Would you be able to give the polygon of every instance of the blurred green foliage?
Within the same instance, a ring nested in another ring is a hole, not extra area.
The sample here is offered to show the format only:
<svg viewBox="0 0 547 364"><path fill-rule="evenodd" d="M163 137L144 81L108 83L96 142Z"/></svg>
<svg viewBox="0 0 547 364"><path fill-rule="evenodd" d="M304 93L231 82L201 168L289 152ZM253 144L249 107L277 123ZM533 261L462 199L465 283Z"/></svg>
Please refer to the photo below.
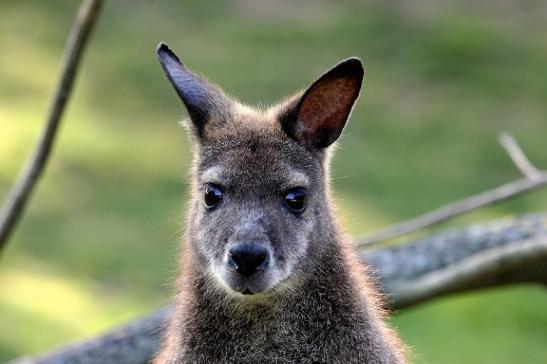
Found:
<svg viewBox="0 0 547 364"><path fill-rule="evenodd" d="M311 82L323 71L346 56L358 55L366 61L366 79L363 93L334 158L333 179L335 193L348 230L356 236L520 177L495 140L501 129L513 133L536 164L547 168L546 138L547 134L547 2L539 0L469 1L380 1L359 2L234 0L214 2L139 0L108 0L87 53L54 155L24 218L0 262L0 361L100 332L166 303L177 264L177 249L186 198L186 173L192 153L184 131L176 123L186 115L157 65L154 50L159 40L167 41L186 63L250 104L270 104ZM418 363L544 363L547 356L547 295L539 287L518 287L448 298L400 313L393 320L407 342L415 348ZM0 4L0 42L3 51L0 60L0 198L4 197L39 133L59 67L60 56L78 1L3 0ZM539 191L525 197L471 214L450 223L454 225L545 209L547 191Z"/></svg>

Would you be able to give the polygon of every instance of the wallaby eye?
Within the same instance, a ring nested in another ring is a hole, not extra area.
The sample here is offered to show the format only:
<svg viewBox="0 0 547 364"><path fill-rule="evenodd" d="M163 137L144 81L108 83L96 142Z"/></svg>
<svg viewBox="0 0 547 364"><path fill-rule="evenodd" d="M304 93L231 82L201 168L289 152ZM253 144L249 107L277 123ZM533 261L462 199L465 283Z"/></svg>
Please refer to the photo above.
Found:
<svg viewBox="0 0 547 364"><path fill-rule="evenodd" d="M211 184L210 184L205 187L204 194L204 203L206 207L210 209L214 207L220 203L223 197L223 193L219 186Z"/></svg>
<svg viewBox="0 0 547 364"><path fill-rule="evenodd" d="M304 211L306 207L306 192L304 188L298 187L289 190L284 197L284 201L286 205L291 211L296 213L300 213Z"/></svg>

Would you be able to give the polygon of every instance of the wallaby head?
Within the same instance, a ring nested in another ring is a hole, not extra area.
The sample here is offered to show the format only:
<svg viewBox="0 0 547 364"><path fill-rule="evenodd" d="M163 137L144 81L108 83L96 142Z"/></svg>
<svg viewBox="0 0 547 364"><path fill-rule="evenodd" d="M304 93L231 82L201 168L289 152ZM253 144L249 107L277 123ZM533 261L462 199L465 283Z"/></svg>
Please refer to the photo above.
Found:
<svg viewBox="0 0 547 364"><path fill-rule="evenodd" d="M187 244L195 266L211 279L217 289L243 299L274 295L297 286L304 276L311 275L315 259L327 248L324 243L337 234L331 213L328 189L328 147L338 139L349 117L360 90L364 73L361 61L356 58L350 58L339 63L323 75L306 90L291 97L281 104L265 110L252 109L225 95L221 89L189 70L165 44L160 44L157 51L163 70L187 109L190 117L189 127L195 144L191 209L190 208Z"/></svg>
<svg viewBox="0 0 547 364"><path fill-rule="evenodd" d="M160 44L157 51L163 70L191 116L188 124L195 146L191 198L183 249L182 270L175 307L157 363L313 363L318 362L388 364L406 362L404 347L385 323L371 280L336 224L329 198L328 181L329 148L340 136L360 91L364 72L360 59L350 58L334 66L308 88L273 107L261 110L248 107L225 95L222 90L189 70L166 45Z"/></svg>

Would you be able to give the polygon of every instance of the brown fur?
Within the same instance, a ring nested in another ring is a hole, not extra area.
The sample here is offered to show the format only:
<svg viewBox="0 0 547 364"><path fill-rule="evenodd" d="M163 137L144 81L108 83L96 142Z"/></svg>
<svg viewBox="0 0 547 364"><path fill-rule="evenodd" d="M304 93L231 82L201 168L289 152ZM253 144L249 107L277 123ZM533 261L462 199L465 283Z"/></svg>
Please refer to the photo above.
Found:
<svg viewBox="0 0 547 364"><path fill-rule="evenodd" d="M165 45L161 45L158 51L163 68L191 114L191 127L196 142L192 173L192 194L182 252L181 272L175 306L162 349L155 362L160 363L406 363L405 350L394 332L387 327L379 298L364 267L359 261L349 239L342 234L335 220L328 190L328 169L329 155L326 149L340 135L361 87L362 67L353 60L337 66L302 94L298 94L279 106L263 111L251 109L227 98L220 91L186 69ZM271 261L265 272L245 281L255 295L239 294L240 278L226 264L226 249L242 240L249 240L268 247ZM289 213L282 203L284 191L293 187L306 187L308 206L300 216ZM203 187L207 182L225 186L222 204L213 210L203 208Z"/></svg>

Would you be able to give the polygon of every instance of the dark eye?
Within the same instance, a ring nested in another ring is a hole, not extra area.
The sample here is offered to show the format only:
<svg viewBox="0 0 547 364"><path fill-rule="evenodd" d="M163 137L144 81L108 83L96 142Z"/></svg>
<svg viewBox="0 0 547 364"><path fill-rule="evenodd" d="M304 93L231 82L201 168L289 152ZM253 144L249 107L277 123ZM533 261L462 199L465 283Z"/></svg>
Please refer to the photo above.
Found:
<svg viewBox="0 0 547 364"><path fill-rule="evenodd" d="M286 205L291 211L296 213L300 213L304 211L306 207L306 192L304 188L298 187L299 188L294 188L290 190L285 194L284 199Z"/></svg>
<svg viewBox="0 0 547 364"><path fill-rule="evenodd" d="M223 197L223 193L219 186L213 185L208 185L205 187L204 194L204 202L206 207L210 209L214 207L220 203Z"/></svg>

